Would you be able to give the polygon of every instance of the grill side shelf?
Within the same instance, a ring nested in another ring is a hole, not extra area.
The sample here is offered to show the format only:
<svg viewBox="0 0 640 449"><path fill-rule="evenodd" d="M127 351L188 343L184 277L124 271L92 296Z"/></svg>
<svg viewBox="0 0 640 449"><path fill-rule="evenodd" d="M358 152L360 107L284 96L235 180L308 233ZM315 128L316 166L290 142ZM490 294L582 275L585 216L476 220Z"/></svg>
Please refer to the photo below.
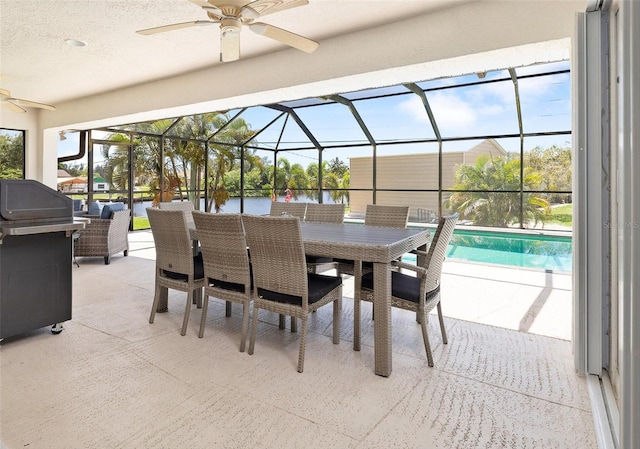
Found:
<svg viewBox="0 0 640 449"><path fill-rule="evenodd" d="M78 230L85 228L85 221L73 221L75 222L49 224L31 225L24 225L4 223L0 224L0 245L5 236L16 236L66 231L68 235Z"/></svg>

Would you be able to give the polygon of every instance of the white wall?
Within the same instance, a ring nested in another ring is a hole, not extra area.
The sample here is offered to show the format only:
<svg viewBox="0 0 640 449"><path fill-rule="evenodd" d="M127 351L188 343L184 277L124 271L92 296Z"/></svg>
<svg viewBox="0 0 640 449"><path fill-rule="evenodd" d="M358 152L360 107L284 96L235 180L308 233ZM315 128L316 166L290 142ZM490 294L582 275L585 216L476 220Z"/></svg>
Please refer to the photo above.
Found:
<svg viewBox="0 0 640 449"><path fill-rule="evenodd" d="M0 108L0 128L26 130L25 143L25 178L41 180L43 175L42 170L43 165L42 156L41 145L38 116L39 111L30 109L25 113L16 113L11 111L6 108Z"/></svg>

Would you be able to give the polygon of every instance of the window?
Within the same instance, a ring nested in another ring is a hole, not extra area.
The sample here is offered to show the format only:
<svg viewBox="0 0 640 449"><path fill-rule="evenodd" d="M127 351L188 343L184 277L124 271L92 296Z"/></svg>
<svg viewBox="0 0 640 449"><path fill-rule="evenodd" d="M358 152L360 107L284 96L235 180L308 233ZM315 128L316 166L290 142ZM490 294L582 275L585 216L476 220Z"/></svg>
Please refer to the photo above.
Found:
<svg viewBox="0 0 640 449"><path fill-rule="evenodd" d="M25 131L0 128L0 179L24 179L25 175Z"/></svg>

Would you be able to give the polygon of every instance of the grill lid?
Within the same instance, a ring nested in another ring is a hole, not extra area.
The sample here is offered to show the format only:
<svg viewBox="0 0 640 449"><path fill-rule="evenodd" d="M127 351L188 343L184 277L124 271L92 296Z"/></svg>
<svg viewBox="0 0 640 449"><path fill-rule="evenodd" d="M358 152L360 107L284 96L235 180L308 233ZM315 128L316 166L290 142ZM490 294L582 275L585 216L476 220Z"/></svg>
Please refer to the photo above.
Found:
<svg viewBox="0 0 640 449"><path fill-rule="evenodd" d="M35 180L0 180L0 220L31 220L69 218L73 217L73 201L65 195Z"/></svg>

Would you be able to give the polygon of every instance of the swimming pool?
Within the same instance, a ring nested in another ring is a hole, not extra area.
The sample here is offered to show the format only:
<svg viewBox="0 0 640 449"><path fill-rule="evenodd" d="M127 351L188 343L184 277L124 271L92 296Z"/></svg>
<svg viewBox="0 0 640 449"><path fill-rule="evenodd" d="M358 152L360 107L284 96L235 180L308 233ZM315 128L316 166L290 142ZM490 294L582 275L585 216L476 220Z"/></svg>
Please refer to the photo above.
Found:
<svg viewBox="0 0 640 449"><path fill-rule="evenodd" d="M447 251L447 259L456 260L548 270L556 272L572 272L572 241L571 236L545 235L538 235L464 230L456 229ZM415 261L415 256L408 255L408 260Z"/></svg>

